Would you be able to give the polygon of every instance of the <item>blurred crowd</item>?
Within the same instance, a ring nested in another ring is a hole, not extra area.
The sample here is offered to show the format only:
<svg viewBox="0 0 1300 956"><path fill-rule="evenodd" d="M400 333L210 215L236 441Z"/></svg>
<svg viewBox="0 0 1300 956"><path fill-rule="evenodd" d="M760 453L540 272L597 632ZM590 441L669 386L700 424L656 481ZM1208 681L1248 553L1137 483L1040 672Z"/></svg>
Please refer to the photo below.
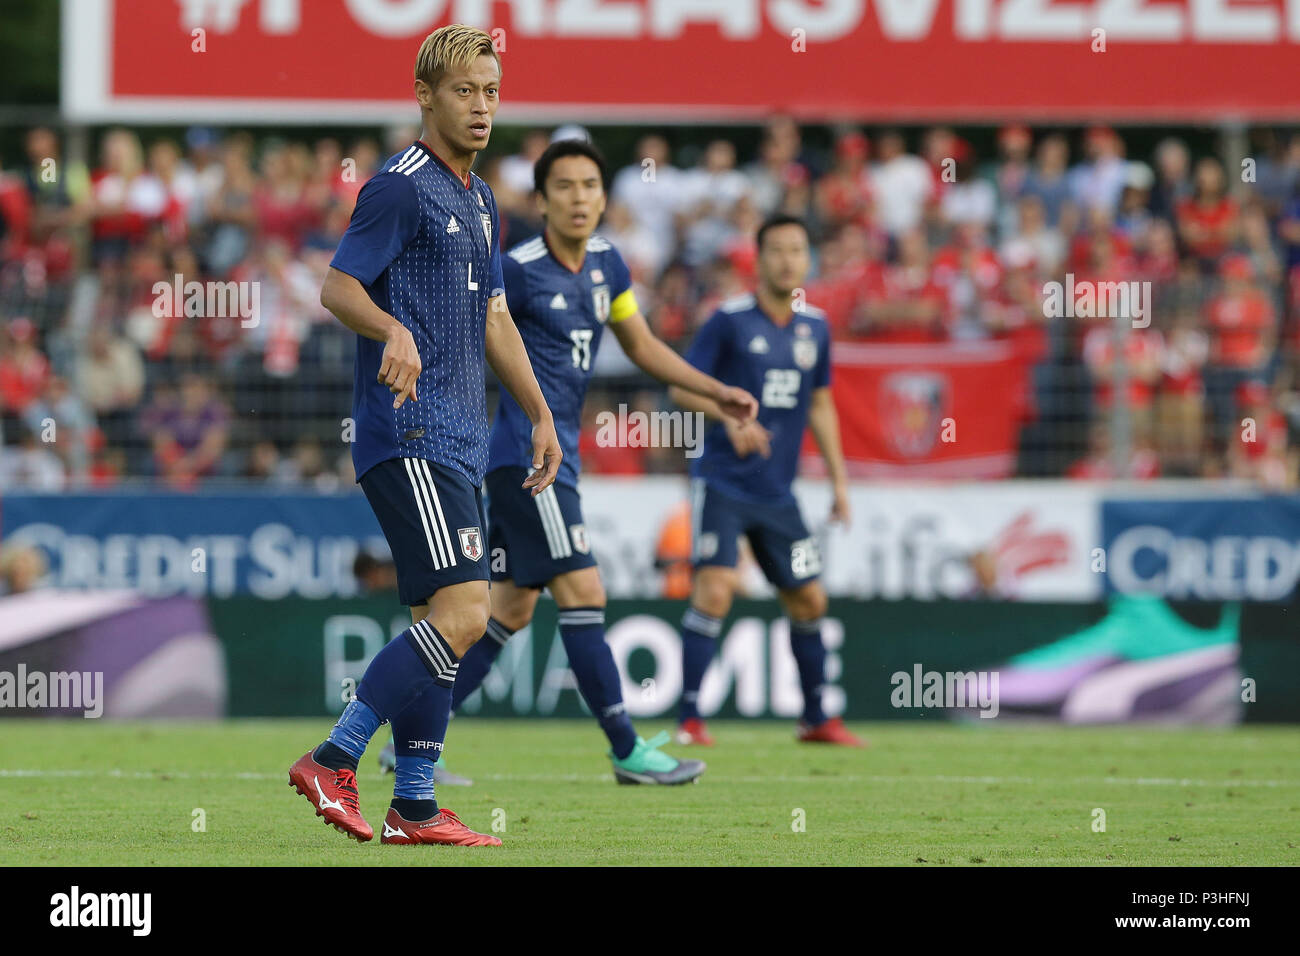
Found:
<svg viewBox="0 0 1300 956"><path fill-rule="evenodd" d="M1119 477L1238 476L1272 487L1295 486L1300 405L1296 374L1300 331L1300 136L1255 129L1249 163L1231 169L1172 136L1136 157L1116 130L1099 126L1072 134L1005 126L982 156L953 129L808 131L779 116L765 125L754 156L739 156L732 139L719 138L674 151L664 135L645 135L611 176L609 205L601 228L629 263L643 310L660 336L681 349L718 303L753 286L756 226L773 211L799 215L810 225L815 266L806 301L825 309L837 341L962 344L1007 339L1030 368L1031 396L1021 414L1018 474L1029 476ZM353 336L318 305L318 288L362 186L385 156L406 147L419 131L401 127L378 139L294 141L193 127L178 141L115 128L102 135L94 169L69 160L55 130L28 130L22 157L0 157L0 486L57 489L148 477L182 488L220 476L335 490L352 482L347 440ZM1122 330L1106 319L1050 317L1043 304L1045 282L1151 282L1150 326ZM531 198L533 163L555 133L534 129L511 156L484 155L477 169L497 194L506 246L531 237L541 226ZM665 398L634 374L613 343L602 349L590 407L657 408ZM257 284L251 314L159 307L160 293L194 281ZM681 456L661 449L599 449L589 419L582 449L588 471L621 474L681 470ZM1127 461L1113 443L1119 411L1123 419Z"/></svg>

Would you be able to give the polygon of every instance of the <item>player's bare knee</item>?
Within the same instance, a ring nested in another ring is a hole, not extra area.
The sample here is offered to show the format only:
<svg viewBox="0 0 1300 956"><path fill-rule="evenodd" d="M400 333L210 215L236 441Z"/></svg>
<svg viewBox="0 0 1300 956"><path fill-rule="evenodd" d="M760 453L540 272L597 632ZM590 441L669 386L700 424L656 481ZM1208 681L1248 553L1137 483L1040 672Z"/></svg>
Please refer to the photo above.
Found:
<svg viewBox="0 0 1300 956"><path fill-rule="evenodd" d="M439 609L439 613L431 621L459 658L486 632L490 611L490 603L484 601L461 601L449 608Z"/></svg>
<svg viewBox="0 0 1300 956"><path fill-rule="evenodd" d="M697 573L692 593L691 604L694 608L713 617L724 618L729 612L734 593L734 575L729 568L701 568Z"/></svg>
<svg viewBox="0 0 1300 956"><path fill-rule="evenodd" d="M592 576L591 578L583 582L579 592L578 599L583 607L606 607L606 594L599 576Z"/></svg>
<svg viewBox="0 0 1300 956"><path fill-rule="evenodd" d="M828 600L825 590L816 581L802 587L782 592L782 600L788 614L792 619L800 621L811 621L819 619L826 614L828 607Z"/></svg>
<svg viewBox="0 0 1300 956"><path fill-rule="evenodd" d="M512 634L526 626L531 621L533 608L535 600L530 602L514 601L507 602L499 606L494 602L491 617Z"/></svg>
<svg viewBox="0 0 1300 956"><path fill-rule="evenodd" d="M540 593L539 589L521 588L507 582L502 582L493 586L491 594L491 617L512 634L528 625L532 618Z"/></svg>

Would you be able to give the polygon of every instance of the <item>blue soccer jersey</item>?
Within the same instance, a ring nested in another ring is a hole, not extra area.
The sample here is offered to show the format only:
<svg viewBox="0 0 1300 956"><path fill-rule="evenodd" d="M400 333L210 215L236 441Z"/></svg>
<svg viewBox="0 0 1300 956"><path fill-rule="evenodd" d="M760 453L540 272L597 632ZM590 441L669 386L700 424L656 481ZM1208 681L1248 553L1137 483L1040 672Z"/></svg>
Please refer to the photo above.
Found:
<svg viewBox="0 0 1300 956"><path fill-rule="evenodd" d="M393 393L377 379L385 343L358 335L352 413L355 429L352 455L358 481L373 465L397 457L428 459L463 473L475 486L482 483L486 462L485 327L489 298L503 293L497 207L490 188L473 173L462 180L421 141L389 159L361 190L348 228L330 265L358 279L374 302L410 330L423 366L416 385L417 398L393 410Z"/></svg>
<svg viewBox="0 0 1300 956"><path fill-rule="evenodd" d="M575 272L560 263L548 250L544 236L540 235L509 250L503 260L507 302L530 357L535 376L552 413L563 456L556 482L576 487L580 468L578 445L582 410L594 360L606 323L622 321L638 312L627 266L609 241L595 235L588 239L583 265ZM532 423L509 394L502 393L489 441L488 470L509 466L532 468Z"/></svg>
<svg viewBox="0 0 1300 956"><path fill-rule="evenodd" d="M692 474L733 497L753 502L792 498L791 485L796 473L813 390L830 384L830 336L823 312L810 306L803 307L784 328L777 325L761 310L754 295L744 295L725 303L701 328L685 357L693 366L729 385L744 388L760 400L757 421L771 433L771 456L765 459L757 453L738 458L721 423L714 423L706 432L702 454L692 462Z"/></svg>

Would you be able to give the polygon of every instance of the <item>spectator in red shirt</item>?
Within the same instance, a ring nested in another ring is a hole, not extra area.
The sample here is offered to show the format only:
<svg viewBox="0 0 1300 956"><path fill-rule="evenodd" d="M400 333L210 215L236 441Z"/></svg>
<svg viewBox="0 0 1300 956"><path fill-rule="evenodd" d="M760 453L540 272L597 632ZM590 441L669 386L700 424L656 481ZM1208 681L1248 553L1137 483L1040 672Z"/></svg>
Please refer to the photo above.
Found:
<svg viewBox="0 0 1300 956"><path fill-rule="evenodd" d="M600 401L588 400L584 406L582 426L579 437L579 453L585 473L606 475L642 475L646 473L647 448L630 446L626 441L606 440L617 438L617 420L613 429L601 429L602 411L617 417L618 409L606 397Z"/></svg>
<svg viewBox="0 0 1300 956"><path fill-rule="evenodd" d="M50 363L36 345L36 328L29 318L21 316L9 322L7 329L7 347L0 357L0 408L7 418L19 416L44 393L51 373Z"/></svg>
<svg viewBox="0 0 1300 956"><path fill-rule="evenodd" d="M1133 433L1136 439L1144 441L1151 437L1156 388L1161 376L1164 343L1160 332L1150 327L1143 329L1131 328L1126 331L1123 349L1126 367L1127 385L1125 400L1133 425ZM1116 355L1115 328L1112 322L1093 324L1083 340L1083 359L1092 381L1094 408L1098 414L1108 416L1113 412L1115 397Z"/></svg>
<svg viewBox="0 0 1300 956"><path fill-rule="evenodd" d="M884 243L883 237L869 232L857 224L846 224L819 247L818 278L808 284L808 301L825 310L832 334L836 339L851 336L856 312L870 296L881 294L882 270L879 260Z"/></svg>
<svg viewBox="0 0 1300 956"><path fill-rule="evenodd" d="M850 223L869 227L872 216L872 197L870 172L867 164L870 148L869 139L856 129L840 135L835 143L833 168L816 185L816 201L820 216L828 229L834 229Z"/></svg>
<svg viewBox="0 0 1300 956"><path fill-rule="evenodd" d="M307 187L307 178L310 173L311 159L305 148L278 146L267 150L262 159L262 179L254 193L254 200L261 236L266 239L279 238L289 244L293 250L299 249L307 233L316 227L323 217L321 205L314 201Z"/></svg>
<svg viewBox="0 0 1300 956"><path fill-rule="evenodd" d="M967 340L987 337L994 322L990 313L995 305L995 298L1002 279L1001 267L993 250L988 247L982 225L972 222L957 226L953 233L954 240L934 257L932 271L934 283L944 290L947 302L945 321L948 337L954 340Z"/></svg>
<svg viewBox="0 0 1300 956"><path fill-rule="evenodd" d="M1206 156L1196 163L1193 195L1179 202L1176 207L1176 220L1180 238L1189 255L1198 260L1204 273L1211 275L1217 266L1217 260L1235 239L1238 231L1238 208L1234 200L1227 196L1224 172L1219 160Z"/></svg>
<svg viewBox="0 0 1300 956"><path fill-rule="evenodd" d="M107 134L102 147L103 166L93 177L91 212L93 237L93 254L96 263L118 263L124 258L131 247L143 241L150 225L162 218L167 206L167 193L162 181L145 169L142 147L136 134L124 129L114 129Z"/></svg>
<svg viewBox="0 0 1300 956"><path fill-rule="evenodd" d="M1294 488L1297 483L1297 454L1288 448L1287 421L1273 403L1269 388L1260 382L1246 382L1239 387L1236 395L1241 418L1238 440L1228 442L1227 452L1229 473L1234 477L1248 479L1270 489Z"/></svg>
<svg viewBox="0 0 1300 956"><path fill-rule="evenodd" d="M0 165L0 256L5 260L17 260L22 256L29 242L33 211L31 198L21 181L5 174Z"/></svg>
<svg viewBox="0 0 1300 956"><path fill-rule="evenodd" d="M1270 376L1268 367L1277 339L1277 319L1272 302L1255 284L1253 266L1245 256L1229 256L1221 268L1223 290L1206 305L1206 314L1210 331L1210 358L1206 382L1215 419L1224 435L1230 430L1235 416L1234 395L1243 382L1267 380Z"/></svg>
<svg viewBox="0 0 1300 956"><path fill-rule="evenodd" d="M1164 219L1153 218L1145 234L1145 240L1133 250L1136 254L1135 271L1143 278L1154 283L1162 284L1173 280L1177 273L1179 263L1176 240L1173 228Z"/></svg>
<svg viewBox="0 0 1300 956"><path fill-rule="evenodd" d="M880 342L941 342L947 337L943 324L947 302L945 290L934 281L929 249L923 230L915 229L903 234L898 241L898 263L885 267L879 288L870 290L853 323L853 333Z"/></svg>

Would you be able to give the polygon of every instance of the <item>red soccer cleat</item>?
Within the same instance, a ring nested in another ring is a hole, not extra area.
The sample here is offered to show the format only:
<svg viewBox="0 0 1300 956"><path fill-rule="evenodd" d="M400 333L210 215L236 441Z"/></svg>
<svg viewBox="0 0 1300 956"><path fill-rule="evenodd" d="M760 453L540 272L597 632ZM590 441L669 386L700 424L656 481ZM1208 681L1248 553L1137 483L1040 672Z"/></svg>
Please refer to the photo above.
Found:
<svg viewBox="0 0 1300 956"><path fill-rule="evenodd" d="M411 822L402 817L395 809L390 807L382 827L381 844L411 845L422 844L435 844L465 846L501 846L503 841L494 836L473 831L462 823L452 810L442 809L430 819L419 822Z"/></svg>
<svg viewBox="0 0 1300 956"><path fill-rule="evenodd" d="M317 816L323 817L325 822L347 836L363 842L373 840L373 831L360 814L355 773L349 769L333 770L314 761L311 750L292 765L289 771L289 784L312 804Z"/></svg>
<svg viewBox="0 0 1300 956"><path fill-rule="evenodd" d="M853 734L845 727L840 717L832 717L812 727L801 722L797 728L797 737L800 742L819 743L828 743L859 748L865 748L867 743Z"/></svg>
<svg viewBox="0 0 1300 956"><path fill-rule="evenodd" d="M715 742L709 733L703 720L699 718L693 718L680 722L675 735L675 742L681 745L713 746Z"/></svg>

